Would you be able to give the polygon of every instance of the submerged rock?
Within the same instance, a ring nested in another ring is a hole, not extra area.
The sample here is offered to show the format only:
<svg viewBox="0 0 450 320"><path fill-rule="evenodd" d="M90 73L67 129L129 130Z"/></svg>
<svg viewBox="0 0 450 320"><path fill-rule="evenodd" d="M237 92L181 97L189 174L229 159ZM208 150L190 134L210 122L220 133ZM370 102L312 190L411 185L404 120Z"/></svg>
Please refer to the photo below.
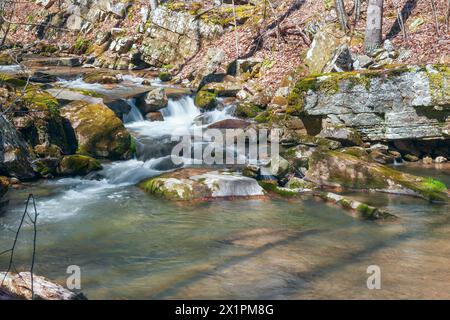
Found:
<svg viewBox="0 0 450 320"><path fill-rule="evenodd" d="M124 126L121 120L116 116L114 112L105 105L101 103L91 104L81 101L71 103L61 109L61 113L70 123L75 133L78 146L77 153L101 158L116 159L129 159L131 155L131 136Z"/></svg>
<svg viewBox="0 0 450 320"><path fill-rule="evenodd" d="M306 174L307 179L325 187L340 187L348 189L371 190L393 193L415 195L429 200L446 201L450 199L446 186L441 182L435 179L416 176L398 171L391 168L348 153L333 151L328 151L318 150L310 157L309 164L309 169Z"/></svg>
<svg viewBox="0 0 450 320"><path fill-rule="evenodd" d="M342 208L351 212L353 217L366 219L370 220L387 219L393 219L397 217L386 211L346 197L336 194L328 192L316 192L315 195L328 202L339 205Z"/></svg>
<svg viewBox="0 0 450 320"><path fill-rule="evenodd" d="M58 175L69 176L84 176L91 172L101 170L102 166L99 161L95 159L88 156L80 155L70 155L63 157L59 164L57 171Z"/></svg>
<svg viewBox="0 0 450 320"><path fill-rule="evenodd" d="M245 177L233 172L215 171L211 171L211 169L180 169L173 172L164 174L157 177L152 178L141 183L140 186L143 190L151 194L157 195L167 199L178 200L208 200L216 198L241 197L263 196L264 192L255 179Z"/></svg>
<svg viewBox="0 0 450 320"><path fill-rule="evenodd" d="M3 284L0 288L0 300L32 300L31 281L31 274L28 272L21 272L17 274L8 273L5 278L5 274L3 271L0 275L0 279L4 280ZM75 293L66 289L60 285L49 281L49 280L41 276L33 275L33 283L34 299L39 300L86 300L86 297L81 293Z"/></svg>

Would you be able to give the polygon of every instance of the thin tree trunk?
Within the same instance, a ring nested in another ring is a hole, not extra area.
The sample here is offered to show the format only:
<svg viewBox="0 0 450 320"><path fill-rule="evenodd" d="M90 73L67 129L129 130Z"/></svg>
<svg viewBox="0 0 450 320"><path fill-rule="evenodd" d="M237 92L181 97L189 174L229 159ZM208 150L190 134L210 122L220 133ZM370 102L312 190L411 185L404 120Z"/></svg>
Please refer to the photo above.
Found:
<svg viewBox="0 0 450 320"><path fill-rule="evenodd" d="M236 59L238 59L240 54L239 53L239 41L237 27L237 22L235 6L235 2L236 1L232 0L233 14L234 19L235 35L235 41L236 55Z"/></svg>
<svg viewBox="0 0 450 320"><path fill-rule="evenodd" d="M155 10L158 6L158 1L156 0L150 0L150 6L152 11Z"/></svg>
<svg viewBox="0 0 450 320"><path fill-rule="evenodd" d="M336 12L338 16L341 27L344 32L347 32L348 28L348 19L347 14L345 10L344 0L335 0L335 4Z"/></svg>
<svg viewBox="0 0 450 320"><path fill-rule="evenodd" d="M446 19L446 24L447 32L449 31L450 19L450 0L448 0L447 8Z"/></svg>
<svg viewBox="0 0 450 320"><path fill-rule="evenodd" d="M439 35L439 25L437 13L436 5L434 0L430 0L431 2L432 9L435 20L435 26L437 35Z"/></svg>
<svg viewBox="0 0 450 320"><path fill-rule="evenodd" d="M368 4L367 15L367 22L365 34L365 53L371 53L381 45L382 41L382 32L383 10L383 0L369 0Z"/></svg>
<svg viewBox="0 0 450 320"><path fill-rule="evenodd" d="M361 14L361 0L355 0L355 21L359 21Z"/></svg>

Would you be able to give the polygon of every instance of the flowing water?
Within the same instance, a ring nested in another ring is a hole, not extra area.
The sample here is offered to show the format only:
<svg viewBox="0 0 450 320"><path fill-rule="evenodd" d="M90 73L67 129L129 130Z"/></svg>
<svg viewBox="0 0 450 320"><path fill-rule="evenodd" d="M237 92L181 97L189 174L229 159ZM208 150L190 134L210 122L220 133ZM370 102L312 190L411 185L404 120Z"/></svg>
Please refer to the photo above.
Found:
<svg viewBox="0 0 450 320"><path fill-rule="evenodd" d="M36 273L65 284L67 266L80 265L82 290L90 299L237 298L307 299L312 298L450 298L450 206L446 204L432 204L420 199L374 193L352 193L352 197L391 211L399 217L398 221L381 223L355 220L343 210L308 197L295 199L221 200L205 203L177 203L149 196L135 186L141 180L174 168L167 160L171 149L170 136L190 133L196 127L231 117L230 106L201 115L189 96L177 101L171 100L163 111L164 121L146 122L130 99L132 111L124 120L138 142L138 157L132 160L104 164L100 180L69 178L28 183L24 189L14 190L8 194L9 204L0 215L0 252L10 247L28 194L36 195L39 214ZM15 265L18 270L28 269L31 256L32 226L25 225L19 239ZM379 265L382 275L381 290L367 290L368 265ZM399 169L438 177L450 186L449 170L417 169L399 165ZM0 259L0 269L6 269L8 259L4 254Z"/></svg>

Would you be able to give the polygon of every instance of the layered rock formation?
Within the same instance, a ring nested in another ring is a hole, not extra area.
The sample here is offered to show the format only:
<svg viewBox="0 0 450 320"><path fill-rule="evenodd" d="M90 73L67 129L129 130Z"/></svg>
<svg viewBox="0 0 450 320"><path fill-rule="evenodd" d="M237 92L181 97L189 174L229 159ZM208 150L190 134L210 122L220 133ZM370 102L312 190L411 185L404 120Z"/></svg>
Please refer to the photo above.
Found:
<svg viewBox="0 0 450 320"><path fill-rule="evenodd" d="M405 139L426 140L433 139L448 139L450 135L450 71L447 65L428 65L426 66L405 66L382 70L374 70L357 72L335 73L306 77L298 82L289 97L289 102L299 115L322 118L320 129L332 126L345 126L356 129L361 135L365 141L396 140ZM313 131L319 128L308 128Z"/></svg>

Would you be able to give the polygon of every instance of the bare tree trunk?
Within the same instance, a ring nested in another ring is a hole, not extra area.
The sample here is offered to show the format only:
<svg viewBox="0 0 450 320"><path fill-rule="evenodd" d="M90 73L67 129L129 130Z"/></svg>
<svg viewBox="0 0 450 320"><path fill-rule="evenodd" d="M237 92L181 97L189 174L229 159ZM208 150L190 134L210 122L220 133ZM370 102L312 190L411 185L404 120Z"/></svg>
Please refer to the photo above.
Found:
<svg viewBox="0 0 450 320"><path fill-rule="evenodd" d="M382 32L383 10L383 0L369 0L368 4L367 15L367 22L365 34L365 52L370 53L379 47L382 41Z"/></svg>
<svg viewBox="0 0 450 320"><path fill-rule="evenodd" d="M344 32L347 32L348 28L348 18L347 14L345 10L344 0L335 0L335 4L336 12L340 22L341 27Z"/></svg>
<svg viewBox="0 0 450 320"><path fill-rule="evenodd" d="M439 25L437 11L436 5L434 0L431 0L431 4L433 13L435 20L435 25L436 33L439 37Z"/></svg>
<svg viewBox="0 0 450 320"><path fill-rule="evenodd" d="M361 0L355 0L355 21L359 21L361 14Z"/></svg>
<svg viewBox="0 0 450 320"><path fill-rule="evenodd" d="M447 8L446 19L446 25L447 31L449 31L450 19L450 0L448 0Z"/></svg>
<svg viewBox="0 0 450 320"><path fill-rule="evenodd" d="M150 6L152 11L156 9L158 6L158 0L150 0Z"/></svg>

